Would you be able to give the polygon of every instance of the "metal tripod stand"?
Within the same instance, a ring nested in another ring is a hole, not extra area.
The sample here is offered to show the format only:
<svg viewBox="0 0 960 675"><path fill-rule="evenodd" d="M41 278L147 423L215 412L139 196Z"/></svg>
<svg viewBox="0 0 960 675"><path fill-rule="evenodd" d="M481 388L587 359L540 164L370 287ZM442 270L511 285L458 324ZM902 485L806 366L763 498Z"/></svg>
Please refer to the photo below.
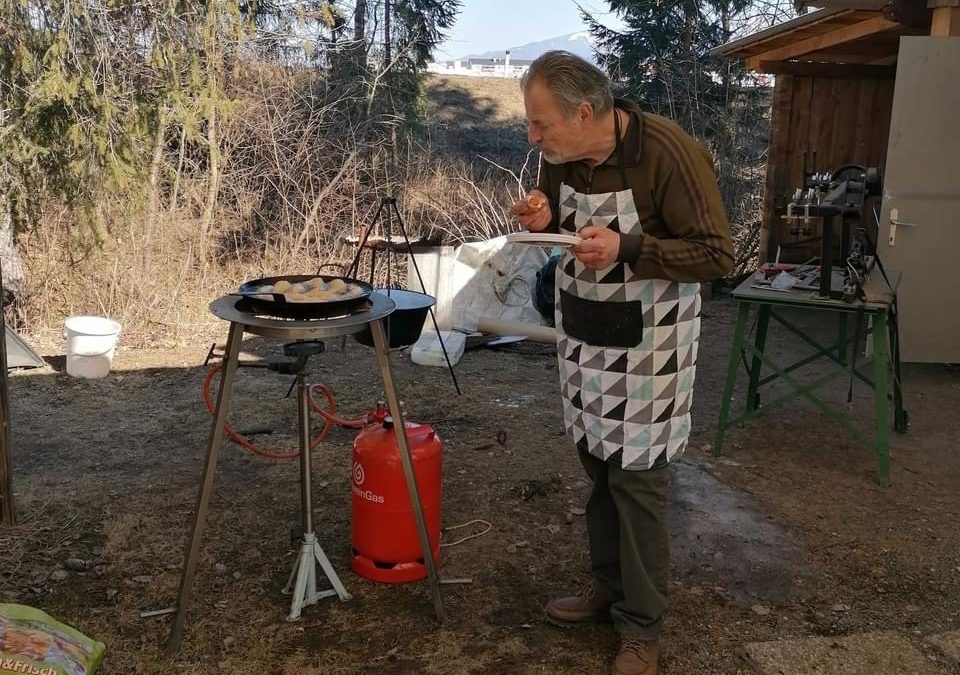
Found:
<svg viewBox="0 0 960 675"><path fill-rule="evenodd" d="M317 355L324 351L324 343L319 341L304 341L286 344L283 348L286 356L297 357L295 362L283 365L282 372L295 374L297 391L301 485L301 502L303 529L303 539L298 557L284 590L285 594L292 594L288 621L298 619L304 606L315 604L321 599L337 595L342 602L351 598L316 538L313 528L311 452L310 447L310 413L307 386L305 382L306 363L310 356ZM333 588L317 591L317 563Z"/></svg>

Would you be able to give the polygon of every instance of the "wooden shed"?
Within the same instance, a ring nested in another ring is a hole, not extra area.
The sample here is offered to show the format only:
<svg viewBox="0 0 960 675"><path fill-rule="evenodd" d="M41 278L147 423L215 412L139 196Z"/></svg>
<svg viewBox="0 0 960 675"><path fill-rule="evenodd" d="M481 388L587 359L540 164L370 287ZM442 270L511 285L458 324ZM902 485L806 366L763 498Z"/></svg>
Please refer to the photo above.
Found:
<svg viewBox="0 0 960 675"><path fill-rule="evenodd" d="M960 146L955 119L960 112L960 36L960 0L812 0L815 9L789 21L715 48L714 54L743 60L748 69L774 76L760 260L771 260L779 251L781 262L804 262L820 253L820 232L816 221L800 226L783 218L794 190L804 185L805 171L831 171L848 164L880 167L883 195L866 204L863 222L884 264L903 273L901 294L904 360L913 361L960 362L960 318L943 320L943 309L930 299L935 295L960 296L960 278L944 273L956 263L947 250L960 251Z"/></svg>

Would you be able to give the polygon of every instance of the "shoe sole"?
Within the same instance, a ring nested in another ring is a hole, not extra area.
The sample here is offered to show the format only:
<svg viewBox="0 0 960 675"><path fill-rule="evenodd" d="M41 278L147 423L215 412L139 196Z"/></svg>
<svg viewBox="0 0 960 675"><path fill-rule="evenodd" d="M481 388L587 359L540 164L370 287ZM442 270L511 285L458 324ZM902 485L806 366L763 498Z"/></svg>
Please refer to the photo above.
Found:
<svg viewBox="0 0 960 675"><path fill-rule="evenodd" d="M592 617L574 621L567 621L545 614L547 623L559 628L568 629L590 624L601 623L612 623L612 618L609 614L597 615Z"/></svg>

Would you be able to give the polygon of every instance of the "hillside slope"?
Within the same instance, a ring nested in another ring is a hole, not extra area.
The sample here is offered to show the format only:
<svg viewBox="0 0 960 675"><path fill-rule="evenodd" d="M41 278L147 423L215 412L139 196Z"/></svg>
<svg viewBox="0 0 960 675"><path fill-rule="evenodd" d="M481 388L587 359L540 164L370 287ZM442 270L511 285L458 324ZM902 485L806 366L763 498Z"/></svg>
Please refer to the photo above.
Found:
<svg viewBox="0 0 960 675"><path fill-rule="evenodd" d="M530 147L527 140L524 108L518 80L514 79L439 75L431 75L427 80L427 121L432 149L441 153L473 163L482 162L480 156L519 170Z"/></svg>

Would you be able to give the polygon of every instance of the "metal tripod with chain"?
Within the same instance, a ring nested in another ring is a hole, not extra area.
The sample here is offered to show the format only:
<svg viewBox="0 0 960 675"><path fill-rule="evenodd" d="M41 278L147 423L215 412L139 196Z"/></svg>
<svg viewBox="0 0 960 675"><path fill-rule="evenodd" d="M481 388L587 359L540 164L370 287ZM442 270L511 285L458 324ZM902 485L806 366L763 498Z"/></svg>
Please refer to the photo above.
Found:
<svg viewBox="0 0 960 675"><path fill-rule="evenodd" d="M361 258L371 234L382 215L385 223L384 249L387 259L386 264L387 276L385 294L390 296L392 268L391 258L393 254L392 231L392 220L395 215L406 250L423 293L428 294L415 257L413 248L398 208L396 197L386 196L381 198L380 204L373 218L368 225L358 244L357 253L346 275L348 277L357 278ZM458 395L461 391L440 330L432 305L428 310L434 329L436 333L452 380ZM373 284L376 268L376 248L371 248L370 283ZM386 327L389 333L389 322Z"/></svg>

